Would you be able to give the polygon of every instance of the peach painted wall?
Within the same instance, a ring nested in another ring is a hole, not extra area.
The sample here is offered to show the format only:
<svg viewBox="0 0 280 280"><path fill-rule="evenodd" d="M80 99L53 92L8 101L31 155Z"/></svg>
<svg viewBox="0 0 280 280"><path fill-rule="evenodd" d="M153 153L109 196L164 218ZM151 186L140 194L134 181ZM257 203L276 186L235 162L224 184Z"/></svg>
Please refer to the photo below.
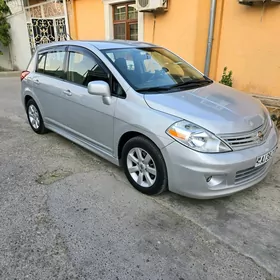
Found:
<svg viewBox="0 0 280 280"><path fill-rule="evenodd" d="M248 7L238 4L237 0L217 0L217 7L212 55L211 60L210 77L216 80L220 80L224 66L233 71L234 87L247 92L280 97L280 38L279 34L280 12L280 4L267 5L262 16L262 6ZM145 13L144 20L144 41L151 42L164 46L177 53L200 70L204 70L210 9L210 0L169 0L168 12L156 16L155 32L153 36L154 19L152 14ZM75 23L70 26L75 39L105 39L104 8L102 0L73 0L75 14L74 19Z"/></svg>
<svg viewBox="0 0 280 280"><path fill-rule="evenodd" d="M249 7L238 4L237 1L219 0L223 2L221 27L217 22L217 28L220 28L220 41L218 49L218 59L217 54L213 53L212 66L217 65L216 70L212 67L211 72L212 77L219 80L222 74L222 69L226 66L233 71L233 86L241 90L252 93L271 96L280 96L280 33L279 29L280 21L280 4L266 4L264 11L262 5ZM215 34L219 35L217 29ZM217 41L219 36L216 36Z"/></svg>
<svg viewBox="0 0 280 280"><path fill-rule="evenodd" d="M102 0L74 0L73 3L74 7L75 19L75 39L84 40L105 40L104 12L104 6Z"/></svg>

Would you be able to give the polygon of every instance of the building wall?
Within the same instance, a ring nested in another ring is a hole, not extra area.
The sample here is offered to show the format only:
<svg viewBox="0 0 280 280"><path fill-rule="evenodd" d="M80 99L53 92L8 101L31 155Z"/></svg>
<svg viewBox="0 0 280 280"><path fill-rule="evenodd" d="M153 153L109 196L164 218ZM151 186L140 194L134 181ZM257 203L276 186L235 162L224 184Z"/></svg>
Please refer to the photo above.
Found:
<svg viewBox="0 0 280 280"><path fill-rule="evenodd" d="M31 55L28 35L25 15L22 0L7 2L11 12L11 15L7 17L7 20L10 25L10 29L11 43L8 48L4 49L4 56L0 56L0 66L8 70L22 70L26 69L26 67L30 59Z"/></svg>
<svg viewBox="0 0 280 280"><path fill-rule="evenodd" d="M25 70L29 62L31 55L31 54L28 35L26 23L25 13L23 11L9 17L8 20L11 26L10 32L12 39L12 41L10 45L12 65L15 70Z"/></svg>
<svg viewBox="0 0 280 280"><path fill-rule="evenodd" d="M74 19L76 28L75 29L76 35L75 33L73 37L80 40L91 40L89 39L104 40L105 38L104 12L103 4L102 0L74 0L74 4L73 2L75 16L73 17Z"/></svg>
<svg viewBox="0 0 280 280"><path fill-rule="evenodd" d="M263 4L250 7L238 4L237 1L220 0L217 16L222 18L216 21L216 41L219 41L219 47L215 49L213 56L211 72L212 77L218 80L221 77L224 66L226 66L233 71L233 83L234 87L247 92L264 95L280 97L280 53L280 38L279 34L280 16L280 4L275 4L267 3L263 10ZM220 35L217 30L220 29Z"/></svg>
<svg viewBox="0 0 280 280"><path fill-rule="evenodd" d="M74 2L72 1L67 1L66 3L68 18L69 31L69 35L70 35L72 39L76 39L77 38L76 23L75 19Z"/></svg>
<svg viewBox="0 0 280 280"><path fill-rule="evenodd" d="M217 81L221 79L223 69L226 65L233 73L233 87L247 92L257 94L280 97L280 61L279 57L280 43L279 29L280 17L280 5L268 3L263 10L262 4L257 6L249 7L238 4L238 0L217 0L217 7L213 45L213 50L211 60L210 77ZM164 46L177 53L200 70L204 71L205 56L206 52L211 0L169 0L168 12L157 15L155 21L152 13L144 13L144 41L151 42ZM104 4L102 0L74 0L74 21L72 24L76 39L105 39Z"/></svg>
<svg viewBox="0 0 280 280"><path fill-rule="evenodd" d="M12 64L10 56L10 51L8 47L4 47L0 42L0 51L2 51L2 56L0 53L0 70L12 70Z"/></svg>

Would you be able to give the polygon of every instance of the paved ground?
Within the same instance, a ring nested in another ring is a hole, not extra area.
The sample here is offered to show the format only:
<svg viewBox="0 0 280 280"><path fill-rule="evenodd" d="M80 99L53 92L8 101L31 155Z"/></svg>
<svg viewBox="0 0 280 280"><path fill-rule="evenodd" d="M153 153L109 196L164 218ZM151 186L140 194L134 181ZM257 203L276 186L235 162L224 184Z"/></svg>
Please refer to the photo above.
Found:
<svg viewBox="0 0 280 280"><path fill-rule="evenodd" d="M251 189L230 197L209 201L199 201L185 198L169 193L155 197L147 197L137 192L129 185L119 169L57 135L53 133L43 136L39 136L32 132L27 123L20 101L18 78L0 78L0 279L90 279L94 280L105 279L162 279L166 280L227 279L280 279L280 155L279 153L272 171L264 182Z"/></svg>

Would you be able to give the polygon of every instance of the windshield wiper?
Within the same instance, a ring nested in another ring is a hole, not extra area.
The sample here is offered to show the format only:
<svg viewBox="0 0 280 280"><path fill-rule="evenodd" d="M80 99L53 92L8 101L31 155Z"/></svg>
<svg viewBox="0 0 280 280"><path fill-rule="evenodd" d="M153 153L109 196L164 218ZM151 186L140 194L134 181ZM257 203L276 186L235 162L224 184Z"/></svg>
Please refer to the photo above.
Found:
<svg viewBox="0 0 280 280"><path fill-rule="evenodd" d="M208 79L203 80L199 79L192 79L194 80L190 80L182 83L177 84L172 86L171 88L177 88L190 86L201 85L208 84L212 83L212 80Z"/></svg>
<svg viewBox="0 0 280 280"><path fill-rule="evenodd" d="M169 86L165 86L163 87L155 87L143 88L137 89L137 92L150 92L163 91L167 91L172 88Z"/></svg>
<svg viewBox="0 0 280 280"><path fill-rule="evenodd" d="M153 87L137 89L138 92L155 92L173 90L171 89L177 88L191 86L200 86L206 84L208 84L212 83L212 80L205 78L205 80L197 79L190 80L182 83L173 85L157 87Z"/></svg>

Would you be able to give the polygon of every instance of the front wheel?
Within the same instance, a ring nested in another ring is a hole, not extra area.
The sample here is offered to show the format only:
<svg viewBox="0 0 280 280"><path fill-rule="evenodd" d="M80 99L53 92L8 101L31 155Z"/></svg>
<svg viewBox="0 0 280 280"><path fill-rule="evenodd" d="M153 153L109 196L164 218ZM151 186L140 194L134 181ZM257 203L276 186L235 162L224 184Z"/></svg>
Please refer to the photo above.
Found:
<svg viewBox="0 0 280 280"><path fill-rule="evenodd" d="M122 152L122 163L127 178L132 185L139 191L143 193L151 195L155 194L159 194L166 190L167 186L167 175L165 163L161 153L159 149L149 140L142 136L138 136L129 140L125 145Z"/></svg>

